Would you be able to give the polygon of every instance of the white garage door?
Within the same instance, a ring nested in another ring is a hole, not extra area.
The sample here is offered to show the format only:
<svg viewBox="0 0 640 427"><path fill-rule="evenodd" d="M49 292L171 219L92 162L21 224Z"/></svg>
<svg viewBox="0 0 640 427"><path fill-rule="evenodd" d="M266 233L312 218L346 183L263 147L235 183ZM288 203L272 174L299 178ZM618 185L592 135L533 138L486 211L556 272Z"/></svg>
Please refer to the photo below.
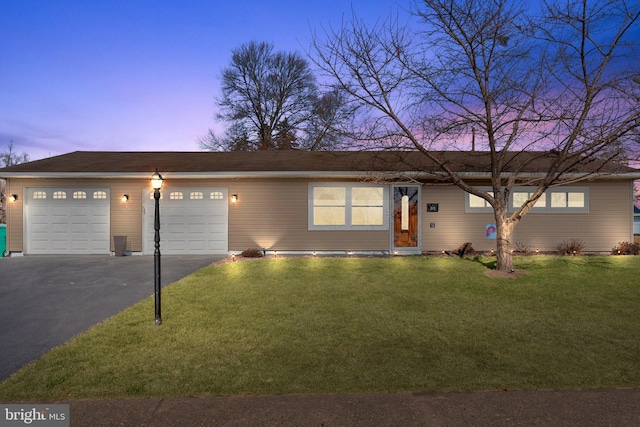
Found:
<svg viewBox="0 0 640 427"><path fill-rule="evenodd" d="M228 250L228 206L226 189L206 188L182 188L178 189L163 189L160 204L160 254L226 254ZM155 233L154 226L154 215L155 209L152 189L143 195L145 201L144 212L145 239L143 253L152 255L155 249L154 242Z"/></svg>
<svg viewBox="0 0 640 427"><path fill-rule="evenodd" d="M109 240L110 232L110 201L108 188L28 188L27 192L26 207L26 253L31 254L110 254Z"/></svg>

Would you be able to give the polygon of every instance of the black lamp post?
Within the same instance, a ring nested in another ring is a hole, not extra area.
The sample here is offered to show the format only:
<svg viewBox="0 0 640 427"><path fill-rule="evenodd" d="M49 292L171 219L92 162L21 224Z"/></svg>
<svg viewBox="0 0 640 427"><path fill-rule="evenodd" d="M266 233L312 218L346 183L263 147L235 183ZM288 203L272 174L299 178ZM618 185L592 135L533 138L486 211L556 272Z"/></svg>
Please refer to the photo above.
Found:
<svg viewBox="0 0 640 427"><path fill-rule="evenodd" d="M155 208L155 219L154 223L155 235L154 270L155 273L154 284L155 314L155 321L156 325L160 325L162 323L161 316L161 265L160 242L160 220L159 209L160 189L162 188L163 180L157 169L151 178L151 183L154 190Z"/></svg>

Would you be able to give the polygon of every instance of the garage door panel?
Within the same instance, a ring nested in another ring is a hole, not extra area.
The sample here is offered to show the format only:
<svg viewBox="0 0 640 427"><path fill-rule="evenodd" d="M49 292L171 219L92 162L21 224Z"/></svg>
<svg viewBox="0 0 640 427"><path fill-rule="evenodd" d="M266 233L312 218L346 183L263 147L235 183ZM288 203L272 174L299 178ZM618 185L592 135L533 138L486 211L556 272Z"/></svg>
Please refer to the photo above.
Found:
<svg viewBox="0 0 640 427"><path fill-rule="evenodd" d="M84 224L74 223L72 224L71 225L71 232L74 234L81 234L85 235L89 233L91 230L91 228L89 224Z"/></svg>
<svg viewBox="0 0 640 427"><path fill-rule="evenodd" d="M67 252L65 251L69 249L70 243L69 239L59 239L53 238L49 241L51 242L50 246L52 251L58 253L62 253Z"/></svg>
<svg viewBox="0 0 640 427"><path fill-rule="evenodd" d="M163 228L161 224L161 229L165 228L164 229L167 235L175 235L182 236L186 233L188 229L187 224L173 224L169 223L164 227Z"/></svg>
<svg viewBox="0 0 640 427"><path fill-rule="evenodd" d="M51 206L51 209L50 214L55 217L63 217L65 218L69 216L69 207L65 206Z"/></svg>
<svg viewBox="0 0 640 427"><path fill-rule="evenodd" d="M208 209L204 207L195 207L192 209L188 210L187 215L190 218L203 218L211 216L213 213Z"/></svg>
<svg viewBox="0 0 640 427"><path fill-rule="evenodd" d="M108 204L104 205L104 204L101 206L91 206L90 211L91 216L97 218L108 218L109 216L109 212L104 207L108 208Z"/></svg>
<svg viewBox="0 0 640 427"><path fill-rule="evenodd" d="M42 235L42 234L46 234L48 231L48 224L46 223L32 223L30 230L31 234L35 236L39 234Z"/></svg>
<svg viewBox="0 0 640 427"><path fill-rule="evenodd" d="M60 234L64 235L69 233L70 231L70 224L66 223L62 223L56 222L58 223L52 223L49 225L49 229L52 234L57 235L55 234L60 235Z"/></svg>
<svg viewBox="0 0 640 427"><path fill-rule="evenodd" d="M166 206L162 206L162 204L161 203L162 208L160 212L161 220L164 215L168 216L169 217L184 217L187 213L185 207L181 206L175 206L175 201L171 204L173 205Z"/></svg>
<svg viewBox="0 0 640 427"><path fill-rule="evenodd" d="M71 215L73 216L77 216L86 217L90 216L92 211L90 206L72 206L70 207Z"/></svg>
<svg viewBox="0 0 640 427"><path fill-rule="evenodd" d="M161 252L166 252L164 253L175 251L183 252L186 248L186 241L183 239L175 239L169 238L164 241L164 244L161 244Z"/></svg>
<svg viewBox="0 0 640 427"><path fill-rule="evenodd" d="M49 240L46 240L34 238L31 242L31 246L33 250L41 252L43 251L47 251L49 246Z"/></svg>
<svg viewBox="0 0 640 427"><path fill-rule="evenodd" d="M90 225L91 232L95 234L106 235L104 234L108 235L109 234L110 226L108 223L94 223Z"/></svg>
<svg viewBox="0 0 640 427"><path fill-rule="evenodd" d="M203 234L207 233L207 224L197 223L195 224L189 224L188 226L188 230L189 234Z"/></svg>
<svg viewBox="0 0 640 427"><path fill-rule="evenodd" d="M107 254L111 251L109 247L110 229L110 205L108 197L109 189L81 188L39 188L27 190L26 221L26 231L25 236L27 253L40 254ZM79 199L73 198L73 194L92 194L97 191L108 195L106 199L95 199L91 198ZM64 193L68 197L53 199L54 191L59 198Z"/></svg>
<svg viewBox="0 0 640 427"><path fill-rule="evenodd" d="M35 218L42 217L48 217L49 213L49 211L48 207L38 206L34 206L30 208L31 214L31 216Z"/></svg>
<svg viewBox="0 0 640 427"><path fill-rule="evenodd" d="M227 223L226 219L218 218L213 218L209 220L207 224L213 229L218 229L222 226L227 224Z"/></svg>
<svg viewBox="0 0 640 427"><path fill-rule="evenodd" d="M88 239L72 239L71 242L71 246L72 250L79 251L89 251L91 247L90 242Z"/></svg>

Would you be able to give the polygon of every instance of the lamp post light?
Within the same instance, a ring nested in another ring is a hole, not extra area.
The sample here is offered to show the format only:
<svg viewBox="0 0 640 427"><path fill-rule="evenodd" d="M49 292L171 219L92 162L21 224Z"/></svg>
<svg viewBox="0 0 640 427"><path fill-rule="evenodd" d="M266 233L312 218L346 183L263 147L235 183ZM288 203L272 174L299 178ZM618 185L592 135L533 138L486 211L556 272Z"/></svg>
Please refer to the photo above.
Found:
<svg viewBox="0 0 640 427"><path fill-rule="evenodd" d="M154 190L155 208L155 218L154 222L155 236L154 267L155 276L154 281L155 316L155 321L156 325L160 325L162 323L161 316L161 265L160 242L160 220L159 209L160 189L162 188L163 180L157 169L151 178L151 185Z"/></svg>

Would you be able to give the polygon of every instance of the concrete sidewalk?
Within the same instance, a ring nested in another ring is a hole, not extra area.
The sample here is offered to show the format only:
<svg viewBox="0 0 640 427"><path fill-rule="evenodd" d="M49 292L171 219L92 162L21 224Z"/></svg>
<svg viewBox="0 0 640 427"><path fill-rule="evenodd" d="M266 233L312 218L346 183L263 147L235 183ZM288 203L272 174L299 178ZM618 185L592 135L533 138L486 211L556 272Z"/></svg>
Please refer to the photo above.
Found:
<svg viewBox="0 0 640 427"><path fill-rule="evenodd" d="M512 391L504 392L340 394L212 397L206 398L167 398L61 401L70 405L72 427L149 426L319 426L558 426L640 426L640 389L620 389L614 390Z"/></svg>

